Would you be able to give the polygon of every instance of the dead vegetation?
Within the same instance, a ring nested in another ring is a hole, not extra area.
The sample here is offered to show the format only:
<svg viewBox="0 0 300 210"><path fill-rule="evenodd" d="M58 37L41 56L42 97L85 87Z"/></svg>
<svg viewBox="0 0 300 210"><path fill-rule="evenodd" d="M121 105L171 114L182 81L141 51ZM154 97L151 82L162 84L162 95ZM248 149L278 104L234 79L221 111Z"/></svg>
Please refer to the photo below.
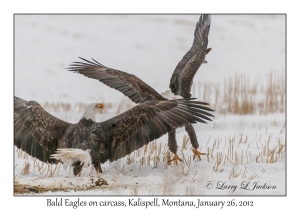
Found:
<svg viewBox="0 0 300 210"><path fill-rule="evenodd" d="M207 82L199 82L194 84L192 90L192 95L198 98L198 100L208 102L213 109L224 115L228 113L241 115L250 114L250 115L257 114L264 115L277 112L282 114L285 110L286 84L284 70L280 71L271 70L273 71L268 72L266 84L264 80L259 83L259 76L256 76L255 81L251 81L249 75L243 74L236 74L227 78L225 78L223 84Z"/></svg>

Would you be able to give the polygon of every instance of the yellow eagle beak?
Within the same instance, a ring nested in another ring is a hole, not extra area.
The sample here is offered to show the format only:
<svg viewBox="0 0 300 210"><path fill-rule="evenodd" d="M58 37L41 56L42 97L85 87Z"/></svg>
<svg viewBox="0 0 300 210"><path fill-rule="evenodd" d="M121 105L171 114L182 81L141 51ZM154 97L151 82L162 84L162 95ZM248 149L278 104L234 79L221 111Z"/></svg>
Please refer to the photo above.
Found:
<svg viewBox="0 0 300 210"><path fill-rule="evenodd" d="M104 108L104 105L100 103L99 102L96 106L97 109Z"/></svg>

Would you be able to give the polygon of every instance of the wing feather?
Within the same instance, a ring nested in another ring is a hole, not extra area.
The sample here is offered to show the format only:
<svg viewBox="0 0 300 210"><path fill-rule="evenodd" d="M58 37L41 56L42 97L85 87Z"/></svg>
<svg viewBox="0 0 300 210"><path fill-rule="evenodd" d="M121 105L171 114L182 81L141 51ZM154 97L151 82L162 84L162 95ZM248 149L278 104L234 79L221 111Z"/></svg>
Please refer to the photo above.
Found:
<svg viewBox="0 0 300 210"><path fill-rule="evenodd" d="M96 128L93 132L97 138L100 136L106 140L106 151L109 151L109 160L114 161L129 154L135 150L171 131L186 124L199 122L206 123L203 119L210 120L209 118L203 115L199 114L203 103L197 103L196 101L181 99L180 100L158 101L149 101L142 103L123 113L115 117L103 122L97 124ZM93 144L97 145L97 139L95 139ZM186 105L191 105L192 103L193 107ZM106 152L104 155L107 156Z"/></svg>
<svg viewBox="0 0 300 210"><path fill-rule="evenodd" d="M197 22L194 34L194 39L193 44L189 51L185 54L181 61L177 65L172 75L169 86L172 92L176 95L180 95L184 98L188 98L191 97L190 91L191 91L192 80L198 69L205 60L205 56L212 48L207 49L208 41L208 37L210 26L211 20L210 15L201 15L199 21Z"/></svg>
<svg viewBox="0 0 300 210"><path fill-rule="evenodd" d="M130 98L133 102L137 103L141 103L150 100L166 100L166 99L135 75L129 74L125 72L113 69L106 67L93 59L94 63L85 59L78 57L86 62L75 62L70 65L67 69L71 71L76 72L90 78L96 79L110 87L120 91L126 96ZM134 91L135 95L132 94Z"/></svg>
<svg viewBox="0 0 300 210"><path fill-rule="evenodd" d="M44 162L49 162L51 163L55 161L49 158L50 154L54 153L59 139L63 136L63 131L67 129L70 124L59 119L53 116L44 110L37 102L33 101L26 101L15 96L14 101L14 144L20 149L24 151L30 155Z"/></svg>

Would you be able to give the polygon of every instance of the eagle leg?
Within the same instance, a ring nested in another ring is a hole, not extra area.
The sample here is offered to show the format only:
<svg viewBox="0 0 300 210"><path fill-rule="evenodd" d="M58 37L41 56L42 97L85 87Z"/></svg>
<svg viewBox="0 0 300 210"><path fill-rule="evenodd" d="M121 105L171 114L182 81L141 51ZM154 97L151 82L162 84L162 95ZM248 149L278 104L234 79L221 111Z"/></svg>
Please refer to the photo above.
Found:
<svg viewBox="0 0 300 210"><path fill-rule="evenodd" d="M174 155L173 159L169 160L168 163L169 164L174 161L177 166L177 160L181 160L179 161L183 162L182 159L179 158L177 154L177 149L178 145L177 147L176 136L176 131L177 130L173 129L168 133L168 146L170 150Z"/></svg>
<svg viewBox="0 0 300 210"><path fill-rule="evenodd" d="M196 157L197 156L200 161L201 159L200 155L207 155L204 153L202 153L198 151L198 149L199 145L197 140L196 133L192 125L190 124L186 124L185 126L185 130L186 130L188 134L192 145L194 149L193 150L194 155L193 156L193 161Z"/></svg>
<svg viewBox="0 0 300 210"><path fill-rule="evenodd" d="M93 164L95 169L98 173L102 173L102 171L100 161L92 161L92 165Z"/></svg>
<svg viewBox="0 0 300 210"><path fill-rule="evenodd" d="M201 159L200 155L208 155L206 153L202 153L197 150L198 149L193 149L193 153L194 153L193 157L193 161L196 157L197 156L200 161Z"/></svg>
<svg viewBox="0 0 300 210"><path fill-rule="evenodd" d="M73 166L73 172L75 176L76 176L81 173L83 165L83 163L82 165L80 161L78 161L74 163Z"/></svg>
<svg viewBox="0 0 300 210"><path fill-rule="evenodd" d="M169 160L168 163L169 164L174 161L177 166L177 160L181 161L182 163L183 161L183 160L179 158L177 154L174 154L174 155L173 159Z"/></svg>

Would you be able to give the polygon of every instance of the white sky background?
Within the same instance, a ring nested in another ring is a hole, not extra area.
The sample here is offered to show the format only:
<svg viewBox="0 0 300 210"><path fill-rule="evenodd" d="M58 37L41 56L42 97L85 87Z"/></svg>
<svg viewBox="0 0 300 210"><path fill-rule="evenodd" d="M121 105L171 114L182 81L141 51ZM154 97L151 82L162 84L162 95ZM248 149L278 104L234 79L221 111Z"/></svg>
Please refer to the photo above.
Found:
<svg viewBox="0 0 300 210"><path fill-rule="evenodd" d="M146 4L141 5L139 9L134 9L130 7L131 10L126 10L130 4L127 0L125 3L118 2L119 7L116 10L115 3L94 3L86 1L84 6L81 2L77 4L75 0L71 6L70 3L63 4L53 1L40 5L35 1L16 1L13 3L3 3L1 13L1 22L3 25L1 32L1 52L3 73L1 78L2 112L3 118L1 124L2 130L6 131L4 133L2 149L3 164L2 173L1 196L6 202L2 203L3 207L9 206L34 209L44 207L46 198L25 198L13 197L13 166L12 161L4 162L8 157L12 157L13 147L12 141L13 131L12 109L13 105L13 46L13 13L22 12L84 12L157 12L209 12L274 12L287 12L288 18L288 35L288 44L287 48L288 56L288 105L287 109L289 113L294 113L287 116L288 120L288 136L290 140L287 148L288 160L288 194L287 198L261 198L251 197L246 200L255 200L256 205L261 207L264 205L269 207L273 206L282 207L296 203L297 190L299 185L296 179L297 169L299 173L297 157L295 157L298 142L296 136L296 130L297 122L294 117L299 115L295 108L299 107L297 102L298 78L299 74L297 73L299 62L299 57L297 52L299 48L299 17L295 10L298 6L291 4L288 5L284 2L278 4L273 1L266 1L262 3L261 1L251 1L251 5L244 1L242 5L237 1L227 1L223 4L214 2L205 2L205 9L201 3L190 3L190 8L185 4L171 3L159 6ZM114 65L110 67L118 68L122 70L129 70L127 69L122 69ZM110 63L98 60L108 66ZM174 10L170 10L170 5L174 6ZM198 11L197 8L203 8L203 11ZM217 200L221 197L214 197L213 200ZM73 57L69 61L74 61ZM229 197L223 199L229 200Z"/></svg>
<svg viewBox="0 0 300 210"><path fill-rule="evenodd" d="M99 82L70 72L64 69L72 62L81 61L78 56L91 60L92 57L106 66L134 74L153 87L160 93L168 89L171 76L177 64L192 45L196 23L200 15L30 15L15 15L15 95L26 100L35 100L41 103L62 101L70 103L83 102L88 103L114 101L119 102L123 95ZM257 15L212 15L208 46L214 49L207 56L208 65L202 65L194 78L195 82L223 82L224 78L232 76L236 73L244 73L252 76L252 82L257 74L264 78L271 69L280 70L285 69L285 16Z"/></svg>

